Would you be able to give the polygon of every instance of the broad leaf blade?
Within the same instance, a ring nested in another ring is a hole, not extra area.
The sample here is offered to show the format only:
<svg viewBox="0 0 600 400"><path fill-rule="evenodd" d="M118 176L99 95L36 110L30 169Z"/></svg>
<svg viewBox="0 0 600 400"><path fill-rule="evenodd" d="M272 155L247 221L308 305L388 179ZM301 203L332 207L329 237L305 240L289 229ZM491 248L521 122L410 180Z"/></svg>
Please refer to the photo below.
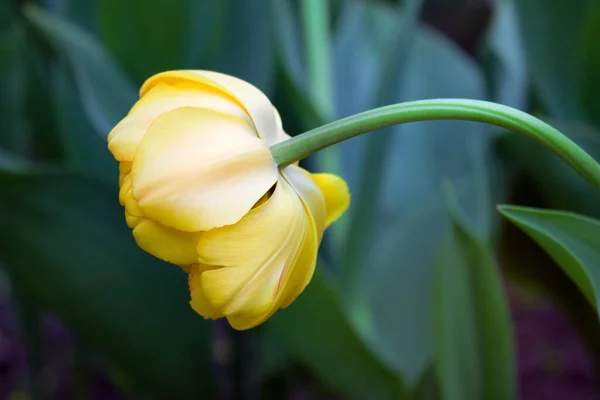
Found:
<svg viewBox="0 0 600 400"><path fill-rule="evenodd" d="M581 110L578 103L578 92L581 79L582 63L581 41L582 29L593 0L568 0L532 1L512 0L516 8L521 32L526 51L532 81L546 110L555 117L569 119L577 119L581 117Z"/></svg>
<svg viewBox="0 0 600 400"><path fill-rule="evenodd" d="M518 23L516 9L512 0L494 0L494 11L487 36L487 48L495 57L491 62L490 81L493 99L498 102L515 108L524 109L527 105L529 90L529 78L527 68L526 56Z"/></svg>
<svg viewBox="0 0 600 400"><path fill-rule="evenodd" d="M545 210L525 207L511 206L503 206L498 209L503 215L537 242L555 261L579 288L590 303L598 309L600 298L600 221L572 213L553 210Z"/></svg>
<svg viewBox="0 0 600 400"><path fill-rule="evenodd" d="M486 398L501 400L509 400L516 397L513 329L510 320L506 298L503 293L501 278L491 250L476 237L463 222L455 205L450 203L450 211L452 222L450 233L445 239L437 258L434 274L434 293L433 308L436 349L436 364L443 398L447 400L462 400Z"/></svg>
<svg viewBox="0 0 600 400"><path fill-rule="evenodd" d="M242 2L229 1L226 25L228 26L223 32L222 38L219 44L219 49L227 49L218 52L212 60L206 60L211 69L232 75L252 83L268 95L272 89L274 70L274 56L272 27L267 0L246 0Z"/></svg>
<svg viewBox="0 0 600 400"><path fill-rule="evenodd" d="M580 88L583 107L590 119L600 130L600 47L599 43L600 33L600 1L596 1L595 6L588 15L584 30L583 47L583 66L582 79Z"/></svg>
<svg viewBox="0 0 600 400"><path fill-rule="evenodd" d="M87 115L93 127L102 137L106 137L110 131L127 113L135 101L136 95L135 90L130 82L105 51L90 35L73 25L56 17L47 14L33 6L27 6L25 10L25 15L31 23L49 42L55 51L65 56L74 74L76 84Z"/></svg>
<svg viewBox="0 0 600 400"><path fill-rule="evenodd" d="M106 45L134 79L136 83L140 84L152 75L163 71L181 68L189 54L190 41L195 39L191 36L192 14L194 0L155 0L142 3L132 1L110 0L102 0L99 4L101 35ZM209 19L207 14L195 22L204 26Z"/></svg>
<svg viewBox="0 0 600 400"><path fill-rule="evenodd" d="M370 244L368 251L369 268L362 273L368 292L371 320L367 326L371 341L385 359L402 373L408 382L416 382L433 357L433 330L431 324L430 290L434 255L449 224L439 187L442 180L449 179L456 188L461 209L465 210L469 227L481 238L490 239L496 222L493 218L495 198L503 196L504 183L498 172L498 159L493 150L494 134L485 126L467 122L442 121L419 123L396 127L393 131L383 179L381 200L378 205L379 211L374 222L376 229L372 236L365 238ZM433 31L420 26L410 55L405 85L398 89L398 101L443 97L485 98L483 74L477 65L451 43Z"/></svg>
<svg viewBox="0 0 600 400"><path fill-rule="evenodd" d="M52 172L11 173L1 172L0 180L4 195L0 199L0 218L2 225L0 248L3 259L13 278L37 303L59 315L81 339L107 356L141 387L153 392L180 398L199 396L211 388L207 356L209 343L206 322L190 309L186 276L178 267L161 262L140 250L135 244L130 231L125 225L116 191L77 174Z"/></svg>
<svg viewBox="0 0 600 400"><path fill-rule="evenodd" d="M511 133L501 137L500 146L504 154L508 155L518 162L520 168L533 180L543 196L549 207L577 212L594 217L600 218L600 194L584 179L565 163L548 150L520 135ZM566 122L554 119L546 119L548 123L561 131L596 159L600 159L600 131L593 126L582 122Z"/></svg>
<svg viewBox="0 0 600 400"><path fill-rule="evenodd" d="M0 147L24 156L29 151L31 135L26 117L26 104L27 72L23 50L25 33L18 25L6 23L7 29L0 29L0 84L2 88L0 95L0 117L3 121L0 136Z"/></svg>
<svg viewBox="0 0 600 400"><path fill-rule="evenodd" d="M64 156L66 166L75 171L83 172L100 179L105 183L115 185L117 184L118 168L117 163L107 149L106 141L96 134L85 114L75 85L69 74L65 64L54 66L51 72L51 104L56 118L58 135L55 139L60 141Z"/></svg>
<svg viewBox="0 0 600 400"><path fill-rule="evenodd" d="M291 354L314 371L320 379L332 389L343 393L351 399L379 399L402 398L403 388L400 377L381 362L364 343L345 314L340 302L323 273L318 269L311 282L302 294L288 309L279 311L268 323L268 327L288 345Z"/></svg>

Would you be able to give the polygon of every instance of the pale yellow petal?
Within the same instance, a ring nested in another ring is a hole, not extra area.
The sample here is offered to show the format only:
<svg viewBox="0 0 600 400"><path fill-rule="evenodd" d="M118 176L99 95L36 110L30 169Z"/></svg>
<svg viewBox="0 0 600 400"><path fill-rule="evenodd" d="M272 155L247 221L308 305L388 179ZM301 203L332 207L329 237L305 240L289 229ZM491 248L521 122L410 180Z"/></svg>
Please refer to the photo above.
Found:
<svg viewBox="0 0 600 400"><path fill-rule="evenodd" d="M282 170L282 174L286 180L290 183L296 192L297 192L314 221L314 224L318 234L318 239L320 243L325 228L326 214L325 200L323 194L312 178L310 173L304 169L294 165L291 165Z"/></svg>
<svg viewBox="0 0 600 400"><path fill-rule="evenodd" d="M133 235L139 247L156 257L163 260L174 264L183 265L197 263L197 259L196 246L201 233L180 232L174 229L163 226L153 221L144 219L137 224L133 230Z"/></svg>
<svg viewBox="0 0 600 400"><path fill-rule="evenodd" d="M109 149L117 160L131 162L144 135L157 116L180 107L189 106L205 108L217 111L250 121L245 110L237 104L235 100L215 88L207 87L203 90L183 88L161 84L154 87L143 96L134 106L129 113L110 133L108 137L108 145Z"/></svg>
<svg viewBox="0 0 600 400"><path fill-rule="evenodd" d="M294 262L294 268L291 269L290 275L286 280L285 287L282 288L281 309L289 306L305 288L309 283L314 273L318 248L322 238L326 216L326 211L323 197L319 190L315 185L311 178L311 174L307 171L294 165L290 165L283 170L283 176L293 187L302 200L307 214L309 224L302 250Z"/></svg>
<svg viewBox="0 0 600 400"><path fill-rule="evenodd" d="M283 140L282 132L278 127L277 114L268 98L257 88L249 83L235 77L211 71L197 70L181 70L160 73L148 79L142 87L140 92L142 96L159 83L182 86L187 83L189 87L204 90L209 87L217 89L236 99L249 115L259 136L270 146Z"/></svg>
<svg viewBox="0 0 600 400"><path fill-rule="evenodd" d="M240 220L277 181L277 169L269 150L246 122L241 119L203 108L183 107L161 115L155 121L144 137L137 151L132 172L132 192L145 216L166 226L189 232L201 231L232 224Z"/></svg>
<svg viewBox="0 0 600 400"><path fill-rule="evenodd" d="M311 174L312 179L318 186L324 197L327 214L325 225L327 227L338 219L348 208L350 204L350 195L347 184L342 178L336 175L325 173L318 173L314 174Z"/></svg>
<svg viewBox="0 0 600 400"><path fill-rule="evenodd" d="M281 179L270 199L260 206L251 210L244 218L234 225L215 229L204 233L198 243L199 260L203 263L223 267L202 273L202 286L206 297L212 305L221 310L235 329L246 329L260 324L291 298L295 298L304 286L308 276L312 276L316 259L317 239L312 219L298 195L285 179Z"/></svg>
<svg viewBox="0 0 600 400"><path fill-rule="evenodd" d="M202 316L207 319L215 319L222 318L223 314L208 301L204 295L201 283L201 275L205 270L216 268L211 266L197 265L197 264L189 267L188 284L189 284L191 299L190 304L193 310Z"/></svg>

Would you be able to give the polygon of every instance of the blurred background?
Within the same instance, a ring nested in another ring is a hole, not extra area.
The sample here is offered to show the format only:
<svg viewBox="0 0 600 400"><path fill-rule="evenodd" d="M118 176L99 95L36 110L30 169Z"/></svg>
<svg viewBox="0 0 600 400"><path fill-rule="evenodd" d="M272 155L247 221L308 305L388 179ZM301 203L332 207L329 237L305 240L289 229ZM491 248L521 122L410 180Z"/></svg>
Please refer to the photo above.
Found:
<svg viewBox="0 0 600 400"><path fill-rule="evenodd" d="M474 388L485 399L597 399L600 327L596 311L563 272L530 238L501 218L495 206L507 203L573 211L599 218L599 195L557 158L532 141L487 125L454 121L414 123L355 138L315 155L303 162L308 169L338 173L348 181L353 198L349 212L325 236L316 277L297 301L260 327L243 333L232 331L224 321L207 322L191 310L185 273L153 258L136 247L118 202L118 168L106 146L106 135L136 101L138 87L151 75L168 69L211 69L244 78L266 92L281 113L286 132L297 134L336 119L379 106L409 100L459 97L494 101L524 110L552 124L600 159L600 0L129 0L0 0L0 399L459 399L462 388Z"/></svg>

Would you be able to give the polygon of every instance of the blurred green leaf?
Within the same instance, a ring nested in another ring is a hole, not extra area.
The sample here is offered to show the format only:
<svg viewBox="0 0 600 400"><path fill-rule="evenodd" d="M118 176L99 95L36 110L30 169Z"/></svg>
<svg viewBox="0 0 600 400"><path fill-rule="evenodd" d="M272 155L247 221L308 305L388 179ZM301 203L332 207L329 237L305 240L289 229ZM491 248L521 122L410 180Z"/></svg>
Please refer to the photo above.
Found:
<svg viewBox="0 0 600 400"><path fill-rule="evenodd" d="M443 400L489 399L508 400L516 398L515 371L513 333L507 304L502 288L502 281L491 249L474 236L463 222L453 198L447 199L452 221L450 233L445 239L437 256L433 281L433 311L436 351L436 366Z"/></svg>
<svg viewBox="0 0 600 400"><path fill-rule="evenodd" d="M104 0L88 0L84 1L70 0L51 1L45 1L37 2L40 6L42 8L51 14L56 15L75 24L81 29L97 37L100 26L98 5Z"/></svg>
<svg viewBox="0 0 600 400"><path fill-rule="evenodd" d="M81 27L85 28L85 30L95 35L97 35L100 29L100 18L97 5L103 3L103 0L88 0L84 2L75 0L70 0L65 2L66 4L66 18L75 22Z"/></svg>
<svg viewBox="0 0 600 400"><path fill-rule="evenodd" d="M600 46L599 42L600 34L600 1L596 0L595 6L589 14L584 28L583 51L583 75L580 88L584 109L590 118L600 130Z"/></svg>
<svg viewBox="0 0 600 400"><path fill-rule="evenodd" d="M10 286L11 296L15 304L18 315L19 330L22 338L27 347L27 370L28 368L27 391L32 400L44 399L44 395L47 391L47 379L44 379L43 369L45 360L45 352L46 346L44 342L44 331L42 323L42 314L38 304L36 304L28 297L26 292L20 288L18 280L11 279Z"/></svg>
<svg viewBox="0 0 600 400"><path fill-rule="evenodd" d="M345 315L339 299L322 272L319 266L311 282L302 294L288 309L280 311L267 323L267 327L287 344L291 355L310 368L329 388L342 393L348 398L357 399L380 399L401 398L404 391L401 378L381 362L365 344Z"/></svg>
<svg viewBox="0 0 600 400"><path fill-rule="evenodd" d="M336 43L337 111L339 116L343 116L396 102L398 87L403 87L407 68L409 51L414 41L414 35L422 5L420 0L406 1L403 10L396 7L380 7L364 2L357 2L343 10L336 39ZM345 251L341 261L343 268L340 272L348 304L351 308L360 303L363 296L361 271L367 261L365 248L369 245L365 238L371 236L381 192L381 188L391 141L393 128L388 128L376 133L357 138L351 142L343 144L339 148L345 153L359 151L362 162L357 172L355 195L353 199L351 213L334 225L334 232L344 236L337 240L338 248L345 244Z"/></svg>
<svg viewBox="0 0 600 400"><path fill-rule="evenodd" d="M569 212L513 206L501 206L498 211L522 230L540 245L554 260L577 286L589 302L598 310L600 305L600 224L597 220Z"/></svg>
<svg viewBox="0 0 600 400"><path fill-rule="evenodd" d="M220 46L226 28L231 28L227 23L227 17L229 6L229 0L192 0L191 8L191 36L189 52L186 63L178 67L208 68L207 67L219 51L225 51Z"/></svg>
<svg viewBox="0 0 600 400"><path fill-rule="evenodd" d="M373 222L375 229L372 235L363 239L369 244L362 278L368 294L368 310L361 326L380 355L397 370L401 371L406 381L413 385L433 358L433 329L431 325L431 304L430 293L434 256L449 222L439 188L442 180L449 179L456 189L461 209L465 210L469 228L483 241L491 240L498 220L494 216L494 202L505 195L507 186L499 164L499 160L493 149L494 133L486 126L468 122L442 121L406 125L393 128L382 180L380 200L376 205L378 212ZM421 26L416 33L415 41L407 57L408 61L404 84L397 88L397 101L454 97L486 99L484 80L480 68L454 45L435 32ZM348 172L362 166L361 161L349 154L344 159L348 161Z"/></svg>
<svg viewBox="0 0 600 400"><path fill-rule="evenodd" d="M80 94L83 105L91 124L102 137L106 137L111 129L125 116L135 101L136 97L132 84L106 53L104 49L90 35L68 22L47 14L33 6L27 6L24 10L29 21L40 34L47 39L53 49L64 56L68 61L73 72L75 81Z"/></svg>
<svg viewBox="0 0 600 400"><path fill-rule="evenodd" d="M525 51L518 24L516 9L512 0L494 0L494 11L487 35L486 46L496 58L493 62L490 80L493 100L523 110L527 105L529 90L529 79Z"/></svg>
<svg viewBox="0 0 600 400"><path fill-rule="evenodd" d="M419 382L411 388L413 389L408 398L412 400L437 400L441 398L439 383L436 374L435 366L432 362L421 376Z"/></svg>
<svg viewBox="0 0 600 400"><path fill-rule="evenodd" d="M65 158L64 149L59 139L56 117L51 100L51 75L50 71L52 63L47 44L37 33L25 26L26 35L22 43L27 49L24 53L26 78L24 82L25 96L25 108L27 121L31 132L31 142L28 157L39 161L53 163L62 163Z"/></svg>
<svg viewBox="0 0 600 400"><path fill-rule="evenodd" d="M580 119L581 111L577 100L579 85L581 81L582 61L581 43L583 26L593 0L570 0L530 1L512 0L516 8L532 81L538 93L543 104L551 115L555 117L569 119Z"/></svg>
<svg viewBox="0 0 600 400"><path fill-rule="evenodd" d="M59 136L55 139L60 140L66 162L66 166L75 171L85 172L92 176L96 177L107 183L116 185L119 173L117 163L108 150L106 141L96 134L85 114L76 87L70 76L66 65L62 64L54 67L52 72L51 93L51 103L56 117Z"/></svg>
<svg viewBox="0 0 600 400"><path fill-rule="evenodd" d="M272 22L275 32L275 42L276 52L281 60L282 67L288 75L290 79L300 90L305 91L307 84L306 70L303 37L299 25L298 10L293 7L295 3L290 1L270 0L272 18Z"/></svg>
<svg viewBox="0 0 600 400"><path fill-rule="evenodd" d="M191 35L191 26L192 22L204 25L210 21L210 15L192 15L194 0L156 0L144 2L113 0L101 0L99 6L101 35L107 46L138 85L155 73L173 69L181 69L188 56L191 41L196 40Z"/></svg>
<svg viewBox="0 0 600 400"><path fill-rule="evenodd" d="M421 1L409 0L404 8L395 7L362 1L351 2L342 9L334 36L334 66L336 117L343 117L363 111L373 107L385 105L397 97L397 88L404 83L404 75L406 63L406 57L412 43L421 5Z"/></svg>
<svg viewBox="0 0 600 400"><path fill-rule="evenodd" d="M500 147L503 153L517 162L520 168L530 177L541 192L550 207L577 212L595 217L600 218L600 194L586 181L561 160L553 154L527 138L516 134L507 134L500 139ZM566 122L555 119L545 118L547 122L561 131L590 154L595 160L600 160L600 131L592 126L582 122Z"/></svg>
<svg viewBox="0 0 600 400"><path fill-rule="evenodd" d="M2 89L0 93L0 118L2 122L0 133L0 147L20 155L26 155L31 149L31 132L26 118L27 72L23 50L24 39L25 35L21 27L16 24L7 24L8 29L0 31L0 85Z"/></svg>
<svg viewBox="0 0 600 400"><path fill-rule="evenodd" d="M0 199L0 218L3 222L0 240L0 253L11 276L40 305L54 312L68 324L78 336L108 357L128 374L140 388L161 397L187 398L206 394L210 390L207 324L190 309L186 276L178 267L161 262L140 250L135 244L129 229L125 225L117 191L73 173L49 172L9 173L5 171L0 174L0 184L3 188L3 195Z"/></svg>
<svg viewBox="0 0 600 400"><path fill-rule="evenodd" d="M239 2L229 0L227 15L226 29L224 29L222 40L219 44L219 49L227 49L217 52L214 60L210 60L210 66L214 70L232 75L250 82L269 95L272 88L275 67L270 15L267 0L247 0Z"/></svg>

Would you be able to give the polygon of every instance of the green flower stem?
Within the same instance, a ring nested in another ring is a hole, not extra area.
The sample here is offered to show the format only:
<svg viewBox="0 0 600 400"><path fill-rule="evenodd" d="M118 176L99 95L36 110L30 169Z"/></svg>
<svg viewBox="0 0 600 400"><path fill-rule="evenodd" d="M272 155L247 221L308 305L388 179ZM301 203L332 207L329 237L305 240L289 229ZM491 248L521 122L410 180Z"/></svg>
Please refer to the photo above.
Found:
<svg viewBox="0 0 600 400"><path fill-rule="evenodd" d="M544 122L524 112L502 105L484 101L465 99L432 99L402 103L374 109L345 118L312 130L270 147L272 154L279 167L284 167L329 146L358 135L389 126L403 123L433 120L463 120L481 122L498 126L528 136L555 153L600 191L600 165L586 152L560 132Z"/></svg>

